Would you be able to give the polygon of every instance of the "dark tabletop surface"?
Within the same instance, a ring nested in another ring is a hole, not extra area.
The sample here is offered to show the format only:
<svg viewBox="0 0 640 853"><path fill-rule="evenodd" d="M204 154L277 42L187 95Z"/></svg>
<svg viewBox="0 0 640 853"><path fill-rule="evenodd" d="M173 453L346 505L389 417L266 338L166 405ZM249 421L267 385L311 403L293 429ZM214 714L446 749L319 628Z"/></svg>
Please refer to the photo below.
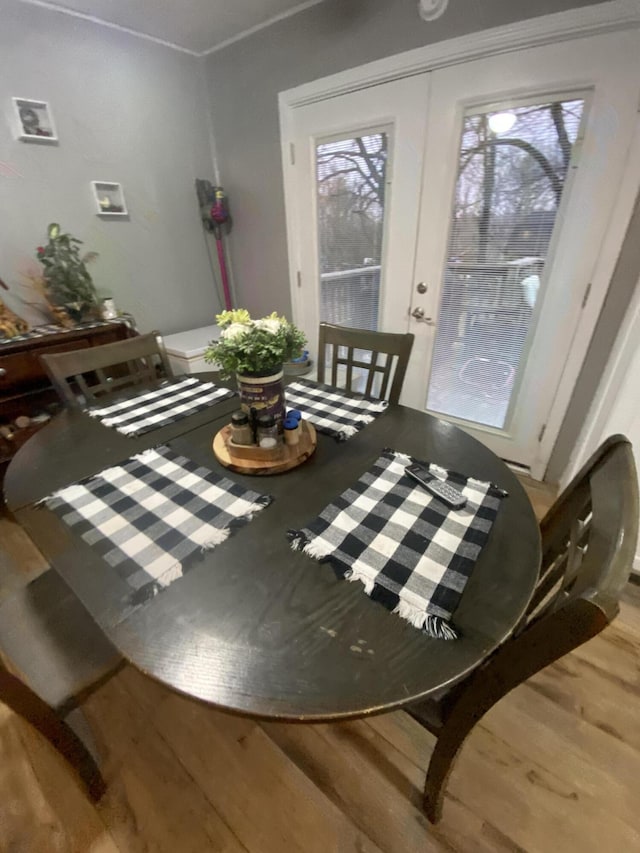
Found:
<svg viewBox="0 0 640 853"><path fill-rule="evenodd" d="M526 608L536 581L540 559L539 529L529 500L512 471L488 449L460 429L416 410L394 405L353 438L341 443L319 433L316 455L294 471L268 477L251 477L228 472L217 463L211 448L213 438L237 406L237 397L138 438L126 437L83 414L63 413L38 433L15 455L4 480L7 504L53 566L68 583L116 647L136 667L177 690L232 711L268 718L318 720L357 716L409 704L460 678L484 659L511 631ZM493 483L507 490L487 544L466 587L453 621L462 634L457 641L434 640L367 597L360 584L337 579L331 568L291 550L284 532L308 524L331 500L357 480L386 446ZM149 447L163 444L276 500L214 550L205 552L202 561L143 607L124 609L122 602L131 591L83 541L46 508L33 505L54 490L95 473Z"/></svg>

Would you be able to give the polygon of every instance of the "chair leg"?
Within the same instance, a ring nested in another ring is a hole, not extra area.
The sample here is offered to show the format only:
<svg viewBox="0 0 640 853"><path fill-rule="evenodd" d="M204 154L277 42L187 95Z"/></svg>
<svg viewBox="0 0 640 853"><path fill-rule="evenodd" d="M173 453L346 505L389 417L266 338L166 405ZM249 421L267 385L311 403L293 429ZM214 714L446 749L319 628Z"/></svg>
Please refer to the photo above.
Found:
<svg viewBox="0 0 640 853"><path fill-rule="evenodd" d="M565 608L532 625L517 640L501 647L483 667L475 670L469 678L458 687L454 688L444 715L444 723L435 730L422 719L419 705L409 709L412 716L435 735L437 740L429 765L424 797L424 807L430 821L435 824L441 817L445 787L455 759L470 731L491 708L514 688L542 669L600 632L608 623L607 617L600 608L585 600L578 599L571 604L572 612L569 617Z"/></svg>
<svg viewBox="0 0 640 853"><path fill-rule="evenodd" d="M460 701L453 701L447 711L444 723L436 723L430 715L425 713L420 705L413 705L406 709L409 715L436 737L436 741L427 770L423 801L424 810L430 822L436 824L441 820L442 816L444 798L447 782L457 756L471 730L483 715L495 702L495 697L490 695L474 694L470 702L467 694L463 695Z"/></svg>
<svg viewBox="0 0 640 853"><path fill-rule="evenodd" d="M427 771L424 791L423 806L427 817L432 824L438 823L442 817L443 805L447 782L457 756L473 724L472 722L465 726L458 726L443 730L436 742Z"/></svg>
<svg viewBox="0 0 640 853"><path fill-rule="evenodd" d="M73 730L54 712L52 708L19 679L0 665L0 700L13 711L37 729L58 751L67 761L86 788L91 799L96 802L102 797L106 789L106 785L101 773L93 757Z"/></svg>

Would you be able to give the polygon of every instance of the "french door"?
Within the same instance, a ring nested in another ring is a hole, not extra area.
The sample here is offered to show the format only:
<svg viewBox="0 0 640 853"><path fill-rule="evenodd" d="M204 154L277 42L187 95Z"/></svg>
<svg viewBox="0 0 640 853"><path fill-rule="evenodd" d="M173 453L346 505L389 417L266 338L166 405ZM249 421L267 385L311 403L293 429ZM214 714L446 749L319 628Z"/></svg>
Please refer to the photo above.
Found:
<svg viewBox="0 0 640 853"><path fill-rule="evenodd" d="M295 111L295 192L289 213L296 224L294 239L298 245L299 258L292 295L295 320L306 332L315 353L317 327L321 320L349 326L383 330L406 330L408 323L408 283L413 281L416 233L421 193L420 179L428 113L429 77L428 73L318 102Z"/></svg>
<svg viewBox="0 0 640 853"><path fill-rule="evenodd" d="M468 430L504 458L541 471L541 443L552 406L558 407L558 391L603 241L612 220L635 129L640 79L640 54L636 32L600 35L481 59L332 97L293 110L292 134L295 150L294 193L288 193L289 236L297 251L293 293L294 315L309 333L321 320L387 331L412 331L416 337L402 398L404 404L429 411Z"/></svg>

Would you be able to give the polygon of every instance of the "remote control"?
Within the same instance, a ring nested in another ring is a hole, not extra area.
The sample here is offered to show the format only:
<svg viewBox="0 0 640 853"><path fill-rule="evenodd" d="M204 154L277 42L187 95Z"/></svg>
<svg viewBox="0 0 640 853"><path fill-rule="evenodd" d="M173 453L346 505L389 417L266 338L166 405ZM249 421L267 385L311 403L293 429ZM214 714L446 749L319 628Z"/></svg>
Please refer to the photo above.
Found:
<svg viewBox="0 0 640 853"><path fill-rule="evenodd" d="M435 477L426 467L418 464L413 464L405 468L406 474L413 478L428 491L439 499L448 506L454 509L461 509L466 505L467 499L462 493L451 486Z"/></svg>

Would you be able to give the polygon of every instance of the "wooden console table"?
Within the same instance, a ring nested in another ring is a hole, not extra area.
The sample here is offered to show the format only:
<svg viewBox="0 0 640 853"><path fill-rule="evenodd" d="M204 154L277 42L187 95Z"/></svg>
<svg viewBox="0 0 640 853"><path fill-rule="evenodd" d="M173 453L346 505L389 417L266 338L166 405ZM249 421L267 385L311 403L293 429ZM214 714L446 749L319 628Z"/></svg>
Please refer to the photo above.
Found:
<svg viewBox="0 0 640 853"><path fill-rule="evenodd" d="M59 400L38 357L42 354L54 353L97 346L125 339L136 334L129 323L122 321L94 321L68 329L58 326L43 326L12 339L0 339L0 425L11 425L19 415L33 417L43 412L50 412ZM0 470L8 462L19 448L43 424L33 424L22 429L16 430L12 439L0 438Z"/></svg>

